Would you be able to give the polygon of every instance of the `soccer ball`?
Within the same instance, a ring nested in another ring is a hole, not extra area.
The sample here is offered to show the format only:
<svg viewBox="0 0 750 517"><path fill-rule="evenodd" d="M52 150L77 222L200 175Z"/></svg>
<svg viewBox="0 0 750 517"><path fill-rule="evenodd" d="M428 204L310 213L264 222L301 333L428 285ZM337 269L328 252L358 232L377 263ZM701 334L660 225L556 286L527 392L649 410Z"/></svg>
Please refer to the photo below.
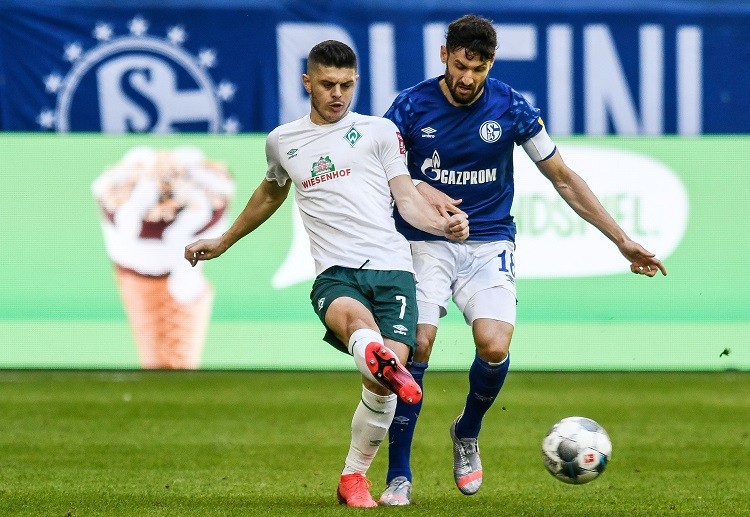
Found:
<svg viewBox="0 0 750 517"><path fill-rule="evenodd" d="M574 416L565 418L553 425L544 438L542 445L542 454L545 466L552 475L563 482L571 484L582 484L590 482L599 476L605 469L611 457L612 447L610 439L606 431L595 421L584 417Z"/></svg>

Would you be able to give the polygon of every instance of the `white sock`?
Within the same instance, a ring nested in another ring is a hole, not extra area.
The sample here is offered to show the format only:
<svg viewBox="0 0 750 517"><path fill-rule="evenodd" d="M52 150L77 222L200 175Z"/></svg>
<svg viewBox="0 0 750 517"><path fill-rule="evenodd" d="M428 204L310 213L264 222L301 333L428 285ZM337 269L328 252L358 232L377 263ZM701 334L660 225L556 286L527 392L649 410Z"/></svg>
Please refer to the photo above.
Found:
<svg viewBox="0 0 750 517"><path fill-rule="evenodd" d="M365 350L367 345L372 342L376 342L382 345L384 343L381 335L377 332L370 329L364 328L354 331L350 337L348 345L348 350L353 357L356 365L360 372L366 377L372 381L378 383L377 379L371 373L366 363L365 354Z"/></svg>
<svg viewBox="0 0 750 517"><path fill-rule="evenodd" d="M391 394L383 396L372 393L363 386L361 400L354 414L351 427L352 433L350 448L345 463L342 475L358 472L365 475L386 435L395 413L397 402L396 394Z"/></svg>

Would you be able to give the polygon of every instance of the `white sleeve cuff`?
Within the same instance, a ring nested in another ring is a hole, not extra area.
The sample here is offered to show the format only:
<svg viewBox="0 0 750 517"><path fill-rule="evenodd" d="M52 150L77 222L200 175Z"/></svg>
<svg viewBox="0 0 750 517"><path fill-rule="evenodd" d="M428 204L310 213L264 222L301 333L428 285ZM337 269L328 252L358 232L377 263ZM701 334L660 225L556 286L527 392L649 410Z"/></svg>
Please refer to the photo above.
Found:
<svg viewBox="0 0 750 517"><path fill-rule="evenodd" d="M556 147L549 136L544 127L542 127L541 131L534 136L522 144L524 150L534 163L547 159L554 153Z"/></svg>

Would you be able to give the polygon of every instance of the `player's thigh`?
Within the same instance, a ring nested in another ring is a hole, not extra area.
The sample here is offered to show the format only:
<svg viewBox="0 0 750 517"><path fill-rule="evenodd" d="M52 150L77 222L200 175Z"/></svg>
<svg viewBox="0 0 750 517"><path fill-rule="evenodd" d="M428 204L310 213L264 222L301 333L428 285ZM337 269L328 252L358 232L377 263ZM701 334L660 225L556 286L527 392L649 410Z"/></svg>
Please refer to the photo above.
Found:
<svg viewBox="0 0 750 517"><path fill-rule="evenodd" d="M514 295L502 287L491 287L475 294L469 302L464 313L467 322L471 324L474 341L479 355L482 359L492 362L500 362L506 357L509 351L516 318L516 301Z"/></svg>
<svg viewBox="0 0 750 517"><path fill-rule="evenodd" d="M355 331L364 328L369 328L373 330L379 331L373 315L371 311L363 300L359 299L353 291L349 293L341 293L333 299L329 305L325 315L324 322L326 326L342 338L347 340Z"/></svg>
<svg viewBox="0 0 750 517"><path fill-rule="evenodd" d="M413 348L407 344L400 341L395 340L387 338L384 338L384 343L386 347L393 351L400 361L405 364L413 354Z"/></svg>
<svg viewBox="0 0 750 517"><path fill-rule="evenodd" d="M326 328L325 341L343 352L348 353L347 341L351 333L358 328L370 328L378 330L373 314L371 302L358 284L352 269L333 267L328 269L316 277L310 296L312 305L319 318Z"/></svg>
<svg viewBox="0 0 750 517"><path fill-rule="evenodd" d="M473 325L477 320L486 319L503 322L511 326L515 326L517 314L517 301L514 293L502 286L494 286L482 290L475 293L472 297L462 308L465 319L468 324Z"/></svg>
<svg viewBox="0 0 750 517"><path fill-rule="evenodd" d="M443 241L414 241L410 242L414 267L417 280L417 299L419 303L419 323L431 324L437 327L439 318L445 316L452 295L451 288L457 269L457 257L458 251L457 244Z"/></svg>
<svg viewBox="0 0 750 517"><path fill-rule="evenodd" d="M464 315L468 324L478 317L489 317L506 320L512 318L511 324L515 324L515 309L516 297L515 274L515 244L509 241L496 241L485 243L473 243L471 250L471 259L463 264L458 272L457 278L453 286L453 299ZM478 299L473 297L484 290L499 288L505 291L494 290L483 295L489 298L483 303L478 303ZM473 311L473 315L467 316L467 311Z"/></svg>

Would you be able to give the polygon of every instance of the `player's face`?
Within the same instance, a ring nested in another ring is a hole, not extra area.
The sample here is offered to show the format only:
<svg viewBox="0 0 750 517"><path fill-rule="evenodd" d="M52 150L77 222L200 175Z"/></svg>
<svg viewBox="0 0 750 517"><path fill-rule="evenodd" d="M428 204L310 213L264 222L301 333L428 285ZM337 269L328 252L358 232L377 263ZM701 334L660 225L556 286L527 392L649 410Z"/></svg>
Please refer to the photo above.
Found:
<svg viewBox="0 0 750 517"><path fill-rule="evenodd" d="M325 124L339 122L348 112L351 104L358 75L354 69L322 66L315 66L302 76L306 91L310 94L311 110L311 120L317 124Z"/></svg>
<svg viewBox="0 0 750 517"><path fill-rule="evenodd" d="M444 45L441 49L441 61L446 64L445 77L446 86L454 104L461 105L468 105L475 101L482 92L488 74L495 60L483 60L478 53L473 53L463 48L449 53Z"/></svg>

